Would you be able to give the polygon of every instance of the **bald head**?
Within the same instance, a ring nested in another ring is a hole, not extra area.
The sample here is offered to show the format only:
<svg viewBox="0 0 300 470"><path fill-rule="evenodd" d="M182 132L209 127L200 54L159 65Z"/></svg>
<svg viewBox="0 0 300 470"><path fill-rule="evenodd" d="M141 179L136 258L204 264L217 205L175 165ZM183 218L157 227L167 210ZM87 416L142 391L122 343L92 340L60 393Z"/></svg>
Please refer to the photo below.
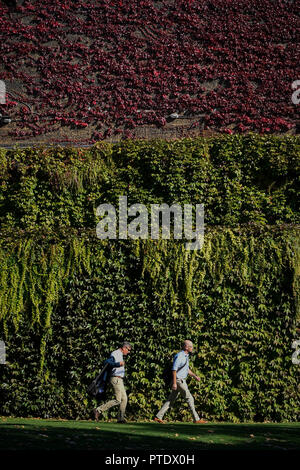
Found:
<svg viewBox="0 0 300 470"><path fill-rule="evenodd" d="M185 340L183 344L183 349L184 351L188 351L191 352L193 348L193 343L189 340Z"/></svg>

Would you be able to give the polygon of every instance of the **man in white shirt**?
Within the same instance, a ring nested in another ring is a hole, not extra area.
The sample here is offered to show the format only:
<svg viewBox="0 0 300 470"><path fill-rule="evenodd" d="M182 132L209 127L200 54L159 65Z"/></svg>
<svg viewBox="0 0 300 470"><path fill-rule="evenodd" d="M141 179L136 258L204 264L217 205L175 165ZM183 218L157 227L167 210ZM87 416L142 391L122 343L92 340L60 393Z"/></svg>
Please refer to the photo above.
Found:
<svg viewBox="0 0 300 470"><path fill-rule="evenodd" d="M113 358L117 366L112 369L110 378L110 382L113 387L116 398L109 401L103 404L94 410L95 418L98 422L99 417L102 412L107 410L114 406L119 405L119 411L117 419L119 423L125 423L125 412L127 404L127 396L123 381L125 374L125 370L123 356L125 356L131 351L132 347L129 342L123 342L123 344L116 350L111 353L111 358Z"/></svg>
<svg viewBox="0 0 300 470"><path fill-rule="evenodd" d="M186 381L187 376L190 375L198 381L201 379L189 369L189 355L193 350L193 343L186 339L184 342L182 351L176 354L174 358L172 370L172 390L167 400L159 411L154 419L157 422L164 424L163 417L166 412L174 403L179 392L183 396L189 405L190 408L193 415L194 423L199 424L203 424L207 422L206 420L200 418L195 409L194 403L194 399L189 390Z"/></svg>

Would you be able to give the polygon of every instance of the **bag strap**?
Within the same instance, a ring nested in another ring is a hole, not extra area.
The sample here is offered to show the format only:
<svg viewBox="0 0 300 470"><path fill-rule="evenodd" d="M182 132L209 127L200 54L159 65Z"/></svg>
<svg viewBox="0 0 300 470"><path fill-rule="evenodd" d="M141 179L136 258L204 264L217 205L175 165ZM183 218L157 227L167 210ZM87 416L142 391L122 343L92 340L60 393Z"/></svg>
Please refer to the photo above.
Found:
<svg viewBox="0 0 300 470"><path fill-rule="evenodd" d="M185 364L181 366L181 367L177 369L177 373L186 366L188 359L188 358L187 356Z"/></svg>

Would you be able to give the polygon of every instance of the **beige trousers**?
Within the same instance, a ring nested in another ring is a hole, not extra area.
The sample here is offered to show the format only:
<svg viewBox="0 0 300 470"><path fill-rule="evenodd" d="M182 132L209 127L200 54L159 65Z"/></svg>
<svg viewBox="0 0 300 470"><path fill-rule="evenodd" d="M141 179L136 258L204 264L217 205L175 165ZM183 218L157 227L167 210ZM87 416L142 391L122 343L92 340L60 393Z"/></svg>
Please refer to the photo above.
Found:
<svg viewBox="0 0 300 470"><path fill-rule="evenodd" d="M127 396L126 391L124 385L123 379L118 377L110 377L110 383L113 387L115 396L115 398L103 404L96 409L100 412L106 411L114 406L119 405L118 421L121 421L125 419L125 412L127 404Z"/></svg>
<svg viewBox="0 0 300 470"><path fill-rule="evenodd" d="M177 390L172 390L167 400L159 411L156 416L157 418L162 419L167 410L173 405L177 397L178 393L180 393L182 397L186 400L192 412L194 421L196 421L200 419L195 409L194 403L194 399L189 390L185 379L177 379L176 384L177 382Z"/></svg>

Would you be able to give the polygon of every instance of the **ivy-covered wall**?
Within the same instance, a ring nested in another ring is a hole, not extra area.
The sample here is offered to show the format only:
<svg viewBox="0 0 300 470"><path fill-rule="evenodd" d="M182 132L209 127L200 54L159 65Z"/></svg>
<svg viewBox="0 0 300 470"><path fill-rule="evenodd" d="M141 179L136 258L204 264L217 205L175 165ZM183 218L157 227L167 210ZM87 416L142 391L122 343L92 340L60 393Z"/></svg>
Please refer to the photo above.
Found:
<svg viewBox="0 0 300 470"><path fill-rule="evenodd" d="M182 340L189 336L197 347L193 359L193 368L201 377L201 382L189 382L198 410L211 419L238 421L251 420L296 420L300 418L300 366L292 363L292 341L296 339L300 316L299 303L300 248L298 195L299 189L299 137L230 136L225 138L186 140L170 142L125 142L114 145L101 144L91 149L53 149L1 151L0 202L1 237L0 244L0 337L7 346L7 363L0 366L1 378L0 413L6 415L81 418L91 417L92 401L86 394L86 388L103 360L124 338L133 341L135 351L127 360L128 417L151 418L167 395L161 371L169 356L180 349ZM128 202L204 203L206 227L203 250L186 251L183 240L98 240L95 235L96 220L95 209L102 202L117 203L119 195L128 195ZM188 408L180 399L169 416L190 419Z"/></svg>
<svg viewBox="0 0 300 470"><path fill-rule="evenodd" d="M89 149L34 149L0 150L0 220L2 229L18 229L45 228L48 232L58 227L95 228L97 221L95 208L100 204L106 202L117 204L120 195L128 196L128 205L137 202L147 204L162 202L169 204L205 203L205 221L207 225L233 226L250 222L262 224L299 223L299 173L300 137L247 136L237 135L210 139L184 139L170 142L164 141L125 141L118 144L101 143Z"/></svg>

